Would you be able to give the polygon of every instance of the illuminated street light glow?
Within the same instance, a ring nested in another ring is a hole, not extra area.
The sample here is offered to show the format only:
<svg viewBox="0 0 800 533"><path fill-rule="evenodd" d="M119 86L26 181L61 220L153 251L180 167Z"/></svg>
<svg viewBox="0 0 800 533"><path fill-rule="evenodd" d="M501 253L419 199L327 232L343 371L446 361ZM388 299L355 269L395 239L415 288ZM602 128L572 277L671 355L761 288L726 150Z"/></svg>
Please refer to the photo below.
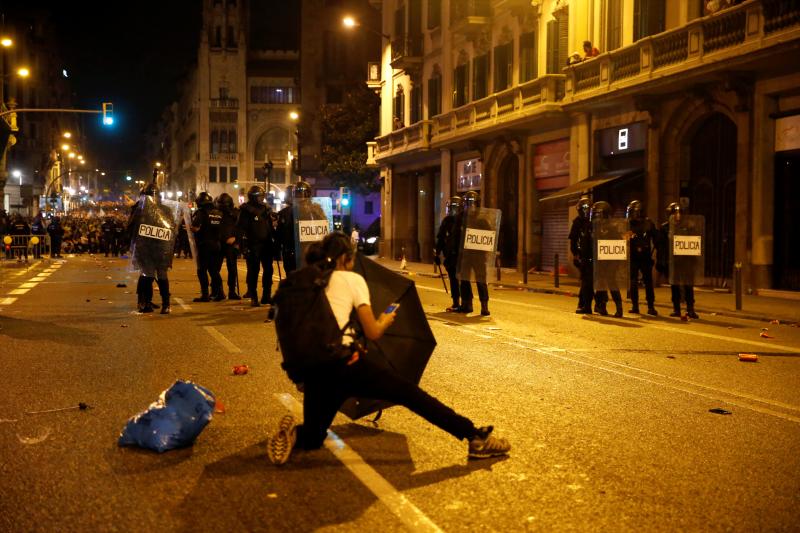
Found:
<svg viewBox="0 0 800 533"><path fill-rule="evenodd" d="M355 20L350 16L345 16L342 21L344 25L345 26L349 28L354 28L357 24Z"/></svg>
<svg viewBox="0 0 800 533"><path fill-rule="evenodd" d="M13 41L11 38L7 37L4 37L0 38L0 43L3 47L8 48L12 46L13 45Z"/></svg>
<svg viewBox="0 0 800 533"><path fill-rule="evenodd" d="M155 165L158 169L159 168L161 167L161 163L160 162L156 162Z"/></svg>
<svg viewBox="0 0 800 533"><path fill-rule="evenodd" d="M289 115L290 119L294 121L298 120L299 116L298 112L294 111L291 111Z"/></svg>
<svg viewBox="0 0 800 533"><path fill-rule="evenodd" d="M20 170L16 170L12 171L12 176L16 178L20 178L21 176L22 175Z"/></svg>
<svg viewBox="0 0 800 533"><path fill-rule="evenodd" d="M62 134L63 137L68 139L71 138L72 135L71 132L67 131Z"/></svg>
<svg viewBox="0 0 800 533"><path fill-rule="evenodd" d="M167 198L171 199L173 196L173 192L171 191L167 191Z"/></svg>
<svg viewBox="0 0 800 533"><path fill-rule="evenodd" d="M182 191L178 191L176 194L177 198L181 198L183 196L183 192Z"/></svg>
<svg viewBox="0 0 800 533"><path fill-rule="evenodd" d="M30 75L30 71L28 68L24 67L20 67L17 71L17 73L20 77L25 78L29 77Z"/></svg>
<svg viewBox="0 0 800 533"><path fill-rule="evenodd" d="M70 149L70 145L65 143L61 145L61 149L64 151L68 151Z"/></svg>
<svg viewBox="0 0 800 533"><path fill-rule="evenodd" d="M126 181L132 181L132 177L130 176L126 176Z"/></svg>

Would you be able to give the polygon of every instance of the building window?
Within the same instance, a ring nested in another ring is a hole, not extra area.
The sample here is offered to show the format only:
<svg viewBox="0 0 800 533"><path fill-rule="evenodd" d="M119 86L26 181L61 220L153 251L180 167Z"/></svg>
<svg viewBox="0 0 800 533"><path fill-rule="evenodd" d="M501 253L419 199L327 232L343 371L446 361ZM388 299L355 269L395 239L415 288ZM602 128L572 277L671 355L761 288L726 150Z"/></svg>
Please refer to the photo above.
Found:
<svg viewBox="0 0 800 533"><path fill-rule="evenodd" d="M488 83L489 65L488 54L487 54L473 58L473 89L472 100L478 100L487 96L488 92Z"/></svg>
<svg viewBox="0 0 800 533"><path fill-rule="evenodd" d="M228 153L228 134L227 130L222 129L219 133L219 147L220 147L219 151L223 153Z"/></svg>
<svg viewBox="0 0 800 533"><path fill-rule="evenodd" d="M428 0L427 25L427 29L433 29L439 27L441 24L441 0Z"/></svg>
<svg viewBox="0 0 800 533"><path fill-rule="evenodd" d="M222 44L222 31L220 26L216 26L214 32L214 37L212 41L212 47L220 48Z"/></svg>
<svg viewBox="0 0 800 533"><path fill-rule="evenodd" d="M441 94L442 88L440 72L435 72L434 76L428 80L428 117L430 118L440 114L442 111Z"/></svg>
<svg viewBox="0 0 800 533"><path fill-rule="evenodd" d="M237 153L238 148L237 145L237 134L235 130L230 130L228 136L228 141L229 145L228 149L229 153Z"/></svg>
<svg viewBox="0 0 800 533"><path fill-rule="evenodd" d="M219 170L219 181L223 183L227 182L227 167L220 167Z"/></svg>
<svg viewBox="0 0 800 533"><path fill-rule="evenodd" d="M238 167L234 166L233 166L229 168L230 176L230 181L235 183L238 179Z"/></svg>
<svg viewBox="0 0 800 533"><path fill-rule="evenodd" d="M413 124L422 120L422 91L421 84L415 83L412 86L410 98L410 124Z"/></svg>
<svg viewBox="0 0 800 533"><path fill-rule="evenodd" d="M665 0L635 0L634 7L634 42L647 36L657 34L665 30Z"/></svg>
<svg viewBox="0 0 800 533"><path fill-rule="evenodd" d="M511 86L513 53L512 50L512 42L494 47L494 92L499 92Z"/></svg>
<svg viewBox="0 0 800 533"><path fill-rule="evenodd" d="M236 48L237 46L235 37L234 26L227 26L227 37L226 42L227 40L226 47L229 48Z"/></svg>
<svg viewBox="0 0 800 533"><path fill-rule="evenodd" d="M565 8L556 14L555 20L547 21L547 74L561 74L562 70L567 65L568 49L568 14Z"/></svg>
<svg viewBox="0 0 800 533"><path fill-rule="evenodd" d="M405 120L404 111L405 107L403 86L398 85L393 102L393 129L399 129L405 127Z"/></svg>
<svg viewBox="0 0 800 533"><path fill-rule="evenodd" d="M299 103L299 97L300 93L298 88L292 87L258 86L251 86L250 91L250 99L251 103L264 104L292 104Z"/></svg>
<svg viewBox="0 0 800 533"><path fill-rule="evenodd" d="M216 155L219 151L219 135L217 130L212 130L210 134L210 148L211 154Z"/></svg>
<svg viewBox="0 0 800 533"><path fill-rule="evenodd" d="M467 103L468 95L468 65L465 63L458 66L454 71L453 107L461 107Z"/></svg>
<svg viewBox="0 0 800 533"><path fill-rule="evenodd" d="M372 215L374 214L374 210L373 201L365 201L364 206L364 214L367 215Z"/></svg>
<svg viewBox="0 0 800 533"><path fill-rule="evenodd" d="M218 182L217 181L217 167L210 167L209 170L209 182L214 183Z"/></svg>
<svg viewBox="0 0 800 533"><path fill-rule="evenodd" d="M607 0L606 25L606 35L605 50L609 51L617 49L621 46L622 21L622 0Z"/></svg>
<svg viewBox="0 0 800 533"><path fill-rule="evenodd" d="M520 84L535 79L538 75L537 71L536 32L530 32L521 35L519 44L520 70Z"/></svg>

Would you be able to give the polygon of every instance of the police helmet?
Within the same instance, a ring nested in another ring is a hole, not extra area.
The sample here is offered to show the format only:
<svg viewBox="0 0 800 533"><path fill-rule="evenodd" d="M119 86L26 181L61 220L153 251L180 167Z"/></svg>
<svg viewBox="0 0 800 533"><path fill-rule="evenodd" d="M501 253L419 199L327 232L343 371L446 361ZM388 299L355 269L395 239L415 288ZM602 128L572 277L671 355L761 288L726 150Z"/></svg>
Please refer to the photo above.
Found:
<svg viewBox="0 0 800 533"><path fill-rule="evenodd" d="M449 214L453 215L459 212L463 205L463 199L459 196L452 196L448 201L447 208Z"/></svg>
<svg viewBox="0 0 800 533"><path fill-rule="evenodd" d="M213 205L213 198L208 192L204 191L197 196L196 200L197 206L203 208L208 207Z"/></svg>
<svg viewBox="0 0 800 533"><path fill-rule="evenodd" d="M311 187L308 183L300 179L295 185L293 191L293 198L310 198L312 194Z"/></svg>
<svg viewBox="0 0 800 533"><path fill-rule="evenodd" d="M249 202L254 203L262 203L265 196L265 192L264 188L258 185L254 185L249 188L247 195Z"/></svg>
<svg viewBox="0 0 800 533"><path fill-rule="evenodd" d="M628 205L626 211L626 219L633 220L641 218L641 202L638 200L632 200Z"/></svg>
<svg viewBox="0 0 800 533"><path fill-rule="evenodd" d="M217 197L216 202L218 209L226 211L232 211L234 206L233 199L230 195L226 193L222 193Z"/></svg>
<svg viewBox="0 0 800 533"><path fill-rule="evenodd" d="M159 198L159 190L155 182L150 182L142 189L140 194L143 195L150 196L154 198Z"/></svg>
<svg viewBox="0 0 800 533"><path fill-rule="evenodd" d="M591 208L590 220L592 221L602 219L606 219L610 217L611 211L611 207L609 203L605 201L598 201L593 204Z"/></svg>
<svg viewBox="0 0 800 533"><path fill-rule="evenodd" d="M673 214L680 211L681 210L680 205L676 202L671 202L666 208L666 213L668 217Z"/></svg>
<svg viewBox="0 0 800 533"><path fill-rule="evenodd" d="M582 196L578 201L576 205L576 209L578 213L581 218L589 218L591 206L590 200L588 196Z"/></svg>
<svg viewBox="0 0 800 533"><path fill-rule="evenodd" d="M466 209L481 207L480 206L480 196L478 192L474 191L469 191L464 195L463 204Z"/></svg>

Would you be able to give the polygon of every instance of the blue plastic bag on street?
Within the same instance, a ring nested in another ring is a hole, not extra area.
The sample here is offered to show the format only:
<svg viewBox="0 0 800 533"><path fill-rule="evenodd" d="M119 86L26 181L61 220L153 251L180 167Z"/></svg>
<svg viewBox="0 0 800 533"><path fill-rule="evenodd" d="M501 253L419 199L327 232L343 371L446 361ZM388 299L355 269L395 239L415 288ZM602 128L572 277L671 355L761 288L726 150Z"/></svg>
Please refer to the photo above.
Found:
<svg viewBox="0 0 800 533"><path fill-rule="evenodd" d="M158 400L152 404L144 411L129 419L118 440L119 446L136 446L162 452L172 449L191 445L211 419L215 408L215 397L210 391L194 383L178 380L168 389L162 392Z"/></svg>

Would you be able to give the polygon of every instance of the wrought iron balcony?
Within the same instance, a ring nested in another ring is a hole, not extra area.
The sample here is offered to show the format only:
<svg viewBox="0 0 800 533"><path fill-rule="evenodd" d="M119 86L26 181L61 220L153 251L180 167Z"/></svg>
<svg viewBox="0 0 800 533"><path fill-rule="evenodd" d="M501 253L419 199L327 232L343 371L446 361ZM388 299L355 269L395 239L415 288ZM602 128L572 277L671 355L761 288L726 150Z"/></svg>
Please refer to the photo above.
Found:
<svg viewBox="0 0 800 533"><path fill-rule="evenodd" d="M423 59L423 39L422 35L403 35L392 41L391 46L391 55L392 59L391 64L392 68L400 70L414 70L421 67Z"/></svg>
<svg viewBox="0 0 800 533"><path fill-rule="evenodd" d="M396 130L386 135L376 138L372 160L376 165L382 160L397 154L427 150L430 146L431 121L426 120L418 122L407 127ZM368 152L368 165L370 160Z"/></svg>
<svg viewBox="0 0 800 533"><path fill-rule="evenodd" d="M217 108L238 109L239 105L239 100L236 98L211 98L210 101L210 108Z"/></svg>
<svg viewBox="0 0 800 533"><path fill-rule="evenodd" d="M723 69L731 59L742 60L749 53L774 46L781 47L789 40L800 38L800 7L796 0L751 0L743 4L691 21L684 26L644 38L629 46L565 68L567 78L565 103L575 102L607 94L608 92L667 78L690 75L692 70L702 68L706 70L716 64Z"/></svg>

